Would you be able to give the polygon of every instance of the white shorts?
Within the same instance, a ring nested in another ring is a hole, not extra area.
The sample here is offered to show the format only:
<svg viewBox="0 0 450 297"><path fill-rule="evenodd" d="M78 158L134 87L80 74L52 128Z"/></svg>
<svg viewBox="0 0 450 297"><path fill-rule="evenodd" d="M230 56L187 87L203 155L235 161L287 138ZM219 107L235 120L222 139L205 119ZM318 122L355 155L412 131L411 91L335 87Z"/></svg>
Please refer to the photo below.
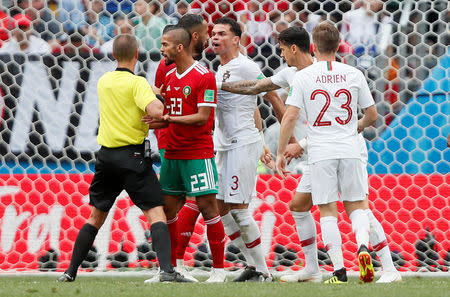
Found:
<svg viewBox="0 0 450 297"><path fill-rule="evenodd" d="M226 203L249 204L252 197L254 197L257 178L257 168L260 157L262 153L262 145L260 141L246 145L233 149L225 151L218 151L215 158L218 174L219 192L218 190L217 199L222 200Z"/></svg>
<svg viewBox="0 0 450 297"><path fill-rule="evenodd" d="M316 205L326 204L337 201L339 198L338 192L340 192L342 201L363 201L366 197L367 183L364 183L364 173L361 159L332 159L330 160L325 160L314 163L310 166L311 174L311 183L313 204Z"/></svg>
<svg viewBox="0 0 450 297"><path fill-rule="evenodd" d="M303 193L311 193L311 178L310 169L309 165L308 165L306 170L302 173L302 176L299 182L297 187L296 192Z"/></svg>
<svg viewBox="0 0 450 297"><path fill-rule="evenodd" d="M362 170L363 172L362 177L364 185L364 189L367 196L369 193L368 177L367 164L367 159L361 161Z"/></svg>

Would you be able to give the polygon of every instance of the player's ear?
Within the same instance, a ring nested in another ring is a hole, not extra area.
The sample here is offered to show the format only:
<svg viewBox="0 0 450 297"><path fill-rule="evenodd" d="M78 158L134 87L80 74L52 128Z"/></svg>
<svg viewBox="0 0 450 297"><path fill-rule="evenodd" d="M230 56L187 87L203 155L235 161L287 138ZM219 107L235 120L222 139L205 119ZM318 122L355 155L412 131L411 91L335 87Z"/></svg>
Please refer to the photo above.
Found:
<svg viewBox="0 0 450 297"><path fill-rule="evenodd" d="M138 59L139 54L139 50L137 49L135 53L135 59Z"/></svg>
<svg viewBox="0 0 450 297"><path fill-rule="evenodd" d="M291 50L293 53L297 52L297 46L294 44L291 45Z"/></svg>
<svg viewBox="0 0 450 297"><path fill-rule="evenodd" d="M194 31L191 36L191 40L198 40L199 38L199 33Z"/></svg>
<svg viewBox="0 0 450 297"><path fill-rule="evenodd" d="M234 36L233 39L234 42L239 45L240 41L240 37L236 36Z"/></svg>

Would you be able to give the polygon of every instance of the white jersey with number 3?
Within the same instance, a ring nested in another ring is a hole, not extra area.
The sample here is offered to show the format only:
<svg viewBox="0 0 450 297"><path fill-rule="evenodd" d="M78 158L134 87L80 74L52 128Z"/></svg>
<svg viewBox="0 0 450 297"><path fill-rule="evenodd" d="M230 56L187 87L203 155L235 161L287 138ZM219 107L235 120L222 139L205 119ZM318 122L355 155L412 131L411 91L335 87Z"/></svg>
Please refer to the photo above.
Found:
<svg viewBox="0 0 450 297"><path fill-rule="evenodd" d="M291 105L305 110L308 123L307 133L308 143L308 160L310 164L318 161L330 159L361 158L361 150L357 130L357 105L366 108L375 104L363 74L356 68L334 61L320 61L296 73L292 82L290 94L286 102L287 105Z"/></svg>

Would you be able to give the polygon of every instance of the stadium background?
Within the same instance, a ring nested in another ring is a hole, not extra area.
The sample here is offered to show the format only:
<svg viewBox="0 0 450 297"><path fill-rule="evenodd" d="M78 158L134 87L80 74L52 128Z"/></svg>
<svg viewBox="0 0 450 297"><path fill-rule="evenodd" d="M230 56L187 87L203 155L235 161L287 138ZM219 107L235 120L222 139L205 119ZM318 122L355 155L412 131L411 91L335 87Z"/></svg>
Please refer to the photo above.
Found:
<svg viewBox="0 0 450 297"><path fill-rule="evenodd" d="M191 12L203 14L210 23L223 14L238 18L244 26L243 48L249 56L259 63L267 77L285 67L276 44L276 34L288 26L302 25L310 32L320 20L325 19L335 22L342 33L343 40L339 51L340 59L361 69L368 79L380 117L375 126L364 133L369 147L370 199L374 213L383 225L396 264L401 271L447 271L450 266L450 178L449 171L450 151L445 145L450 129L449 73L450 55L448 50L450 13L447 1L221 1L204 0L188 2L153 1L147 6L160 8L152 11L155 24L175 23L184 6ZM35 36L41 37L51 45L51 52L43 54L29 54L0 51L1 106L0 229L0 272L64 270L68 266L72 247L77 234L91 210L86 204L89 183L92 178L98 121L96 81L105 72L115 68L111 55L102 53L101 43L109 37L98 32L111 30L113 21L122 15L130 19L138 33L139 21L131 1L108 0L102 1L3 1L0 34L4 44L16 28L12 17L19 12L30 16ZM304 164L301 160L290 167L298 174L283 180L262 167L257 186L258 197L250 206L261 228L263 245L269 265L276 270L299 269L303 258L293 219L287 207ZM148 228L136 207L132 207L126 193L122 193L95 242L95 248L83 265L88 270L97 269L151 267L156 264ZM205 238L203 222L200 218L185 259L193 267L210 267L211 263ZM159 59L156 33L142 42L148 46L141 54L137 72L152 82ZM339 228L343 234L344 254L347 268L357 269L355 259L356 247L348 219L341 211ZM259 99L259 107L263 115L266 139L271 148L275 148L278 128L270 104ZM240 255L234 246L227 246L227 267L242 267ZM218 60L208 48L201 61L215 70ZM329 261L319 239L321 265L329 271ZM64 18L72 3L71 17ZM318 211L314 209L314 217L318 219Z"/></svg>

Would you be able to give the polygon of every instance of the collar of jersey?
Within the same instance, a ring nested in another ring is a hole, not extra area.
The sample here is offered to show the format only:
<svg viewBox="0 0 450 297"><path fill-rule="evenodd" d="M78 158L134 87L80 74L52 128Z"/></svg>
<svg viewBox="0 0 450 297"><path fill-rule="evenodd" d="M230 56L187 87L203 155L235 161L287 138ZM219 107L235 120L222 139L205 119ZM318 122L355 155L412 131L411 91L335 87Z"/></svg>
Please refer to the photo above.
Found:
<svg viewBox="0 0 450 297"><path fill-rule="evenodd" d="M179 74L176 70L175 73L177 78L180 79L182 78L192 70L199 62L197 61L195 61L190 67L181 74Z"/></svg>
<svg viewBox="0 0 450 297"><path fill-rule="evenodd" d="M129 72L134 75L134 73L130 70L126 68L122 68L118 67L114 70L117 71L124 71Z"/></svg>

